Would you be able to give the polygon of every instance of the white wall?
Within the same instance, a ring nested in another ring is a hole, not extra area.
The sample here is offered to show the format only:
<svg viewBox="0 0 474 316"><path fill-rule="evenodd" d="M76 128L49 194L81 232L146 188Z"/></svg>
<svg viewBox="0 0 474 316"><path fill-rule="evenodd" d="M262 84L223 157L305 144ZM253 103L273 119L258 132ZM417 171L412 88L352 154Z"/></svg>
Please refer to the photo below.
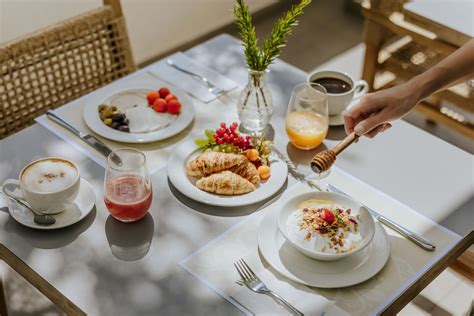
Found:
<svg viewBox="0 0 474 316"><path fill-rule="evenodd" d="M234 0L121 0L122 5L131 41L135 62L140 63L225 25L233 21L232 9ZM0 0L0 44L41 28L84 12L102 5L102 0ZM278 1L276 0L246 0L253 12Z"/></svg>

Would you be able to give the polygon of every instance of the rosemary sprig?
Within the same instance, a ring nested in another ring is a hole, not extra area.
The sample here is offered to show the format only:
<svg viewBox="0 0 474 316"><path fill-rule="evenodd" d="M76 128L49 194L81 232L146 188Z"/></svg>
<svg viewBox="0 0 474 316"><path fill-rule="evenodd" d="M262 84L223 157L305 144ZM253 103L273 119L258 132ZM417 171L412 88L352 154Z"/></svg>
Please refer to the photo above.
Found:
<svg viewBox="0 0 474 316"><path fill-rule="evenodd" d="M292 28L298 24L298 18L303 12L304 8L310 4L312 0L301 0L299 4L293 5L289 11L275 23L275 26L261 48L258 45L258 41L252 21L252 17L248 7L243 0L237 0L234 9L234 15L236 19L236 23L239 27L247 65L250 69L260 71L266 70L280 54L281 50L287 44L287 37L291 34Z"/></svg>

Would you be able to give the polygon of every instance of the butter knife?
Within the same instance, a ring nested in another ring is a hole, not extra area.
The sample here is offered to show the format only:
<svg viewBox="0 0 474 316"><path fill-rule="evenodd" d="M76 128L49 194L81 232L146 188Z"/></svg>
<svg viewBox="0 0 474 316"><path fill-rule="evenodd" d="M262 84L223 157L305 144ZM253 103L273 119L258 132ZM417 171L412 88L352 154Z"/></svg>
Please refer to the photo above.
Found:
<svg viewBox="0 0 474 316"><path fill-rule="evenodd" d="M379 222L384 224L402 235L422 248L429 251L434 251L436 247L432 241L412 231L389 219L372 209L366 206L365 206L369 211ZM329 192L338 193L350 197L350 196L340 190L329 184L327 186Z"/></svg>
<svg viewBox="0 0 474 316"><path fill-rule="evenodd" d="M46 116L57 123L70 131L90 146L106 157L108 157L113 151L108 147L105 144L95 137L89 134L83 132L79 130L67 122L62 118L54 112L48 109ZM119 156L114 153L111 157L111 160L115 162L119 166L123 164Z"/></svg>

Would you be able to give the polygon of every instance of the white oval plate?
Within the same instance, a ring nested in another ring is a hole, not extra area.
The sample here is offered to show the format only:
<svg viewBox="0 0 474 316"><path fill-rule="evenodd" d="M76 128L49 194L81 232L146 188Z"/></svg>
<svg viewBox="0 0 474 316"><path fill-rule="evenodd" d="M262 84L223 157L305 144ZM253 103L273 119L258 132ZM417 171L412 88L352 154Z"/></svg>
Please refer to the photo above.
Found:
<svg viewBox="0 0 474 316"><path fill-rule="evenodd" d="M278 218L279 210L274 210L265 216L259 227L258 234L258 243L260 252L268 263L276 270L284 276L294 281L305 285L322 288L340 288L354 285L370 279L382 269L388 260L390 253L390 242L386 233L380 223L375 222L375 235L373 240L369 246L357 253L337 261L326 262L313 259L305 255L292 246L284 237L278 229Z"/></svg>
<svg viewBox="0 0 474 316"><path fill-rule="evenodd" d="M96 198L94 190L89 182L82 178L81 177L80 189L73 205L69 207L64 211L56 215L52 215L56 220L55 224L47 226L39 225L35 223L33 214L22 206L12 201L8 201L10 215L19 223L30 228L45 230L54 230L72 225L84 219L92 210L95 204Z"/></svg>
<svg viewBox="0 0 474 316"><path fill-rule="evenodd" d="M168 86L170 90L179 100L182 106L181 112L176 120L168 126L162 129L146 133L127 133L116 130L104 124L99 115L98 106L103 103L108 104L108 101L119 95L125 95L130 94L131 98L135 97L142 102L146 102L146 93L151 90L156 90L158 87L142 87L113 93L100 102L96 102L88 101L84 108L83 115L84 120L89 128L97 134L111 140L127 143L147 143L162 140L173 136L184 130L192 121L194 117L194 110L191 98L182 90L176 87Z"/></svg>
<svg viewBox="0 0 474 316"><path fill-rule="evenodd" d="M178 147L168 161L168 177L176 189L186 196L201 203L217 206L230 207L249 205L260 202L269 198L280 190L286 181L288 173L288 168L285 162L274 155L270 158L271 166L271 175L269 179L261 183L259 187L254 191L246 194L235 196L226 196L213 194L200 190L195 186L196 178L188 177L185 170L185 165L188 160L192 159L200 153L193 140L189 140Z"/></svg>

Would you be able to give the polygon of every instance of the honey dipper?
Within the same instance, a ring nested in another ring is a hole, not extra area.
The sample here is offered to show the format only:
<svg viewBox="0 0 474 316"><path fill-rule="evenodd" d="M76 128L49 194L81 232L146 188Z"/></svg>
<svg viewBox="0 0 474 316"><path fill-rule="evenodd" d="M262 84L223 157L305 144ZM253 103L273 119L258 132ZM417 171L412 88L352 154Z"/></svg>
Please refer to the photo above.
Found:
<svg viewBox="0 0 474 316"><path fill-rule="evenodd" d="M311 165L312 170L316 173L321 173L329 170L332 165L336 160L336 156L356 140L360 137L354 132L350 134L333 148L321 152L315 155L312 160Z"/></svg>

